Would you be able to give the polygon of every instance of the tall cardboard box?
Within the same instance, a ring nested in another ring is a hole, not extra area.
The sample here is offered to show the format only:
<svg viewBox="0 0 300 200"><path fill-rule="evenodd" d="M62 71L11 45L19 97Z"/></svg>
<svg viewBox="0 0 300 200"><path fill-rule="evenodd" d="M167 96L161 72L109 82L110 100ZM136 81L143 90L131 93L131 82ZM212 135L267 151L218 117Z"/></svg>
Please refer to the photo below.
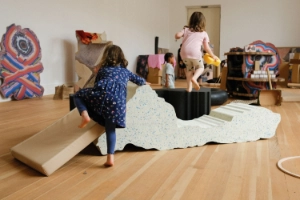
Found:
<svg viewBox="0 0 300 200"><path fill-rule="evenodd" d="M147 82L151 83L152 84L156 84L161 85L162 71L164 66L163 64L161 69L157 68L148 67L149 71L147 78Z"/></svg>
<svg viewBox="0 0 300 200"><path fill-rule="evenodd" d="M148 77L149 76L162 76L162 74L163 64L161 69L157 68L148 67L149 71Z"/></svg>
<svg viewBox="0 0 300 200"><path fill-rule="evenodd" d="M159 76L149 76L148 74L147 78L147 82L148 82L152 84L156 84L154 85L158 84L156 85L161 85L161 78L163 77Z"/></svg>

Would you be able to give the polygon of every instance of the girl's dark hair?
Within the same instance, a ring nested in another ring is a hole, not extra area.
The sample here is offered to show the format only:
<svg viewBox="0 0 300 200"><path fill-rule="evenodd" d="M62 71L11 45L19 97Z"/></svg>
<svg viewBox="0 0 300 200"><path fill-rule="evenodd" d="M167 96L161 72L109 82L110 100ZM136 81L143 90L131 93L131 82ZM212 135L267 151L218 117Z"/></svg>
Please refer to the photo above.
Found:
<svg viewBox="0 0 300 200"><path fill-rule="evenodd" d="M206 21L205 17L204 16L201 12L194 12L191 16L189 22L188 28L193 32L201 32L205 31Z"/></svg>
<svg viewBox="0 0 300 200"><path fill-rule="evenodd" d="M119 46L115 45L108 45L105 50L103 54L103 56L98 66L99 66L99 68L107 66L119 66L119 65L124 68L126 68L128 64L128 62L125 58L124 54L122 50Z"/></svg>
<svg viewBox="0 0 300 200"><path fill-rule="evenodd" d="M164 58L165 62L168 62L170 58L172 58L174 56L173 53L168 52L168 53L165 54Z"/></svg>

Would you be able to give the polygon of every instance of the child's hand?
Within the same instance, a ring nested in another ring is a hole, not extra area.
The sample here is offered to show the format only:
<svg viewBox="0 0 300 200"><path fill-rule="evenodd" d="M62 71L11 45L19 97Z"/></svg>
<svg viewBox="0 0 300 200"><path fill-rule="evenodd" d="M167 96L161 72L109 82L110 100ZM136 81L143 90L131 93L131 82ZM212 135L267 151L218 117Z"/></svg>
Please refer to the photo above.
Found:
<svg viewBox="0 0 300 200"><path fill-rule="evenodd" d="M151 83L147 82L146 81L146 85L151 85Z"/></svg>
<svg viewBox="0 0 300 200"><path fill-rule="evenodd" d="M217 56L213 55L214 56L210 56L215 60L213 61L217 61L219 58Z"/></svg>
<svg viewBox="0 0 300 200"><path fill-rule="evenodd" d="M97 67L96 65L93 69L93 71L96 75L98 73L99 69L98 65Z"/></svg>

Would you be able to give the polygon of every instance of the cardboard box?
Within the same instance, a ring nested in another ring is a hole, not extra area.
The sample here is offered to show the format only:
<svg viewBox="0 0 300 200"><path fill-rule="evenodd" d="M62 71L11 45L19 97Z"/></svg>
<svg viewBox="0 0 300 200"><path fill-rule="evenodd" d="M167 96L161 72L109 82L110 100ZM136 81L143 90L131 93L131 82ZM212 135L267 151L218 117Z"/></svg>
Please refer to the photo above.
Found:
<svg viewBox="0 0 300 200"><path fill-rule="evenodd" d="M259 90L259 94L258 99L260 105L263 106L269 106L276 105L280 106L282 101L282 97L281 90Z"/></svg>
<svg viewBox="0 0 300 200"><path fill-rule="evenodd" d="M163 77L159 76L151 76L148 74L147 78L147 82L148 82L152 84L156 84L161 85L161 78Z"/></svg>
<svg viewBox="0 0 300 200"><path fill-rule="evenodd" d="M148 66L149 72L148 76L162 76L162 72L163 66L162 69L149 67Z"/></svg>

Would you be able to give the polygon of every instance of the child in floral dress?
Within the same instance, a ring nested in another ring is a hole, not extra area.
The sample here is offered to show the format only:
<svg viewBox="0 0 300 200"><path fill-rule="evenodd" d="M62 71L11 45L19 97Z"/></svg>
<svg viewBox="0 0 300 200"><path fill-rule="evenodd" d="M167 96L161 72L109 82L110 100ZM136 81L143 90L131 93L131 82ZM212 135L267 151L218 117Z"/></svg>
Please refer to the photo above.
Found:
<svg viewBox="0 0 300 200"><path fill-rule="evenodd" d="M96 69L98 70L93 88L87 88L79 90L74 96L74 102L82 118L82 121L78 128L84 128L91 118L96 122L105 127L107 140L107 160L105 166L109 167L114 165L114 154L116 139L116 135L115 128L125 128L126 124L126 108L127 82L130 81L138 85L146 85L146 80L138 76L126 69L128 63L120 47L115 45L110 45L105 50L99 65Z"/></svg>

